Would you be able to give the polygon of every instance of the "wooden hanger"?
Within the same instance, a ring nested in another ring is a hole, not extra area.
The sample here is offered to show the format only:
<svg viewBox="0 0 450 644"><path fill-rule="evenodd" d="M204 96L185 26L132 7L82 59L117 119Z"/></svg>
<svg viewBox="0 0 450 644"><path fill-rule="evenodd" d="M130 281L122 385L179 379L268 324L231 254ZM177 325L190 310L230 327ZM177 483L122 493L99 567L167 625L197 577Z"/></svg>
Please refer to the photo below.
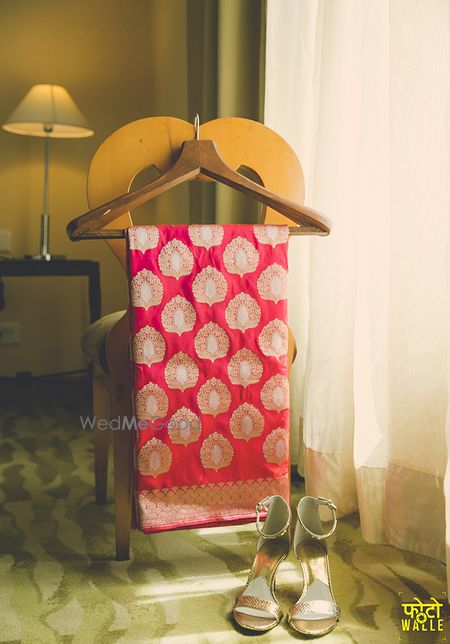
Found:
<svg viewBox="0 0 450 644"><path fill-rule="evenodd" d="M329 235L331 228L331 223L325 216L310 208L300 205L266 189L230 168L221 158L213 140L199 140L199 118L197 114L195 121L195 140L183 142L179 157L173 166L165 173L137 190L124 194L87 212L71 221L67 227L68 236L73 241L92 239L119 239L125 237L125 229L103 229L106 225L112 222L121 215L184 182L207 177L246 194L290 219L296 225L289 227L289 234L306 234Z"/></svg>

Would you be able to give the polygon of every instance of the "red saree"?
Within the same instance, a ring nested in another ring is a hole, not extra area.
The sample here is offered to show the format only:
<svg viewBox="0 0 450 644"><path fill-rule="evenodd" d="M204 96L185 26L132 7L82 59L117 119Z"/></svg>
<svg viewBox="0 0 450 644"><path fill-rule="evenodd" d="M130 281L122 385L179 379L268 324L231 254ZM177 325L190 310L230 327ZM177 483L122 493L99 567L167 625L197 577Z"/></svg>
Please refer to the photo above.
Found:
<svg viewBox="0 0 450 644"><path fill-rule="evenodd" d="M250 522L255 520L255 504L270 494L280 494L289 501L289 415L287 299L288 226L244 225L165 226L129 227L127 236L135 418L138 426L135 435L135 488L140 529L147 533L173 529Z"/></svg>

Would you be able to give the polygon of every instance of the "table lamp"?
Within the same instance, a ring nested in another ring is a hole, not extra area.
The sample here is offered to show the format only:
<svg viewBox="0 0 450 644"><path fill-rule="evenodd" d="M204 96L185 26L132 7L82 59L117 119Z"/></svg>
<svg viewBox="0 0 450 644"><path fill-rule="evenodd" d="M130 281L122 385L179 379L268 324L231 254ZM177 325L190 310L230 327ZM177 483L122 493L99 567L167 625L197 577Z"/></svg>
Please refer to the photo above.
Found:
<svg viewBox="0 0 450 644"><path fill-rule="evenodd" d="M11 133L44 138L44 176L43 199L43 212L41 220L40 253L31 259L50 260L49 243L48 181L49 172L50 138L82 138L92 136L95 132L89 128L82 114L65 88L59 85L39 84L32 87L3 125L3 129Z"/></svg>

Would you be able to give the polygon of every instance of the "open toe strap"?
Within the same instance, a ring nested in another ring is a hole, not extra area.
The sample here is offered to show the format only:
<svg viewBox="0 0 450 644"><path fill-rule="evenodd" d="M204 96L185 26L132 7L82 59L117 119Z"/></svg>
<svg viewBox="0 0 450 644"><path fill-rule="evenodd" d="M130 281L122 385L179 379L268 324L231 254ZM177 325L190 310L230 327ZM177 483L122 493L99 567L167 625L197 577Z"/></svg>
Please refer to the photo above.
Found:
<svg viewBox="0 0 450 644"><path fill-rule="evenodd" d="M338 606L333 602L326 600L312 600L308 601L300 601L289 609L289 615L291 619L312 620L319 620L338 619L340 612Z"/></svg>
<svg viewBox="0 0 450 644"><path fill-rule="evenodd" d="M280 621L283 615L281 607L275 602L262 599L249 595L241 595L236 601L234 608L235 612L239 612L246 613L245 609L251 609L252 611L261 611L260 617L263 618L270 616L274 618L278 621ZM244 609L243 611L239 611L240 607Z"/></svg>

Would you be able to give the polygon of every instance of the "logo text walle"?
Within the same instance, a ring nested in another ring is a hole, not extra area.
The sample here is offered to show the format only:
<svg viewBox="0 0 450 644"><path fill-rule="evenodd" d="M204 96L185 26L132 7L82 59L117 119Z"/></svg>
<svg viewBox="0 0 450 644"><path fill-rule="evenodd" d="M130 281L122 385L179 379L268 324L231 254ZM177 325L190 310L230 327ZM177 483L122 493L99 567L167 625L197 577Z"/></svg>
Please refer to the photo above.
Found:
<svg viewBox="0 0 450 644"><path fill-rule="evenodd" d="M407 632L443 632L443 619L440 614L443 604L438 601L434 597L430 597L429 602L422 602L418 597L413 597L414 601L406 603L401 603L405 617L401 619L402 625L402 631Z"/></svg>

